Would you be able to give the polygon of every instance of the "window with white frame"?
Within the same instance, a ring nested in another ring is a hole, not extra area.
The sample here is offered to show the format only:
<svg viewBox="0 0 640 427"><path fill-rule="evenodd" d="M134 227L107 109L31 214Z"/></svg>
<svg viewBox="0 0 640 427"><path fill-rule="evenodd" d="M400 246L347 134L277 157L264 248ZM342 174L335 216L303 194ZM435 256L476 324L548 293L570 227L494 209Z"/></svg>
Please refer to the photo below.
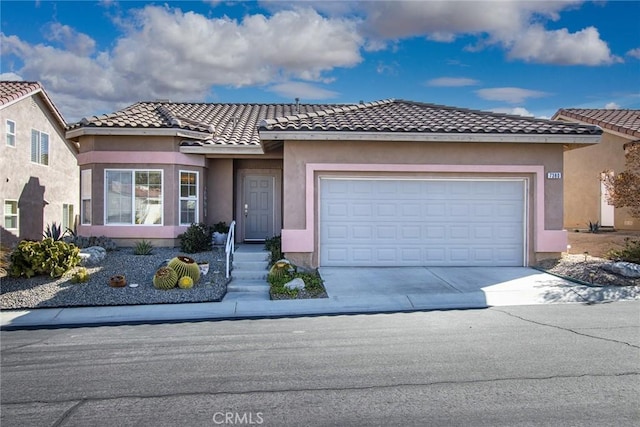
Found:
<svg viewBox="0 0 640 427"><path fill-rule="evenodd" d="M43 132L33 129L32 128L31 141L31 162L38 163L44 165L49 165L49 135Z"/></svg>
<svg viewBox="0 0 640 427"><path fill-rule="evenodd" d="M81 171L81 218L80 220L82 225L91 225L92 211L92 194L91 190L92 186L92 169L86 169Z"/></svg>
<svg viewBox="0 0 640 427"><path fill-rule="evenodd" d="M62 221L62 229L65 230L69 229L74 230L74 206L71 204L63 204Z"/></svg>
<svg viewBox="0 0 640 427"><path fill-rule="evenodd" d="M180 180L179 184L180 192L179 204L180 214L180 225L188 225L198 222L198 172L188 171L180 171Z"/></svg>
<svg viewBox="0 0 640 427"><path fill-rule="evenodd" d="M4 201L4 218L3 225L6 230L18 230L18 200L10 200L8 199Z"/></svg>
<svg viewBox="0 0 640 427"><path fill-rule="evenodd" d="M162 170L105 170L105 224L110 225L118 224L123 225L161 225L163 218L163 201Z"/></svg>
<svg viewBox="0 0 640 427"><path fill-rule="evenodd" d="M14 121L6 119L6 142L7 146L15 147L16 143L16 124Z"/></svg>

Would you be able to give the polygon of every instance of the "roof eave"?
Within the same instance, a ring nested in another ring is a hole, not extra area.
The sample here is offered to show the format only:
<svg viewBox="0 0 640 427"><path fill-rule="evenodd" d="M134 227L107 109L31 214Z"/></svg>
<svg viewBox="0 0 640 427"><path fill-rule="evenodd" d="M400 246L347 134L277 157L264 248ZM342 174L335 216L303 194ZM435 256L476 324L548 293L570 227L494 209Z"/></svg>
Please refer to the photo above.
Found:
<svg viewBox="0 0 640 427"><path fill-rule="evenodd" d="M404 141L427 142L494 142L517 143L545 143L568 144L596 144L600 142L601 135L583 134L518 134L488 133L484 134L470 133L429 133L407 132L352 132L330 131L292 131L260 130L260 137L262 141L280 140L325 141L330 140L353 141Z"/></svg>
<svg viewBox="0 0 640 427"><path fill-rule="evenodd" d="M100 136L165 136L180 137L203 140L211 138L211 133L193 131L175 128L133 128L89 127L81 127L66 131L66 137L71 139L89 135Z"/></svg>
<svg viewBox="0 0 640 427"><path fill-rule="evenodd" d="M261 155L265 153L261 146L248 146L220 145L210 145L208 146L180 146L180 152L186 154L220 155Z"/></svg>

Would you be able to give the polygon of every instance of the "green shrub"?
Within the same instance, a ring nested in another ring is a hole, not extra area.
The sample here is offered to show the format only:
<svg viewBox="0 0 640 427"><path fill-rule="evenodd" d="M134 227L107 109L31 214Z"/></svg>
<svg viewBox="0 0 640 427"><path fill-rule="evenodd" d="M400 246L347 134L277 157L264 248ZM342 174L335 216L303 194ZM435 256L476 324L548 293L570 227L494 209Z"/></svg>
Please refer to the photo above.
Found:
<svg viewBox="0 0 640 427"><path fill-rule="evenodd" d="M71 282L74 283L84 283L88 281L90 276L90 275L85 267L81 267L72 275Z"/></svg>
<svg viewBox="0 0 640 427"><path fill-rule="evenodd" d="M149 255L153 252L153 247L152 243L143 239L144 240L136 242L134 248L134 254L137 255Z"/></svg>
<svg viewBox="0 0 640 427"><path fill-rule="evenodd" d="M295 298L298 294L300 290L294 289L287 289L284 285L295 278L301 278L305 283L305 291L312 295L317 295L325 291L322 279L317 270L310 272L293 272L289 271L281 275L274 275L268 276L268 282L270 283L271 295L284 295Z"/></svg>
<svg viewBox="0 0 640 427"><path fill-rule="evenodd" d="M185 233L179 235L180 241L180 250L187 253L193 253L211 250L211 233L212 235L211 227L202 223L191 224Z"/></svg>
<svg viewBox="0 0 640 427"><path fill-rule="evenodd" d="M624 261L629 262L636 263L640 264L640 240L632 240L627 237L624 241L625 243L623 248L619 249L612 249L607 252L606 256L608 259Z"/></svg>
<svg viewBox="0 0 640 427"><path fill-rule="evenodd" d="M29 278L35 275L47 274L53 277L61 277L64 273L77 265L80 261L79 252L79 248L72 244L69 244L63 241L55 241L51 238L46 238L40 242L28 241L21 241L12 253L10 257L11 265L10 270L10 274L15 277L25 276Z"/></svg>
<svg viewBox="0 0 640 427"><path fill-rule="evenodd" d="M265 240L265 249L271 253L270 262L269 266L272 266L275 262L284 258L281 248L281 237L282 236L278 235Z"/></svg>

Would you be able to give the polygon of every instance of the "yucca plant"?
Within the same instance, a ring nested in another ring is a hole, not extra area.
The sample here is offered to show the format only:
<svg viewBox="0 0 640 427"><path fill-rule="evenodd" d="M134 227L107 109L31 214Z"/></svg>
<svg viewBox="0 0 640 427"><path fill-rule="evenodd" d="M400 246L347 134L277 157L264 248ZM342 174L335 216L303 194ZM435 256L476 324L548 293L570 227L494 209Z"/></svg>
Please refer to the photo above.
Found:
<svg viewBox="0 0 640 427"><path fill-rule="evenodd" d="M153 250L153 246L151 242L144 240L143 240L136 243L134 249L134 254L137 255L149 255L151 254Z"/></svg>
<svg viewBox="0 0 640 427"><path fill-rule="evenodd" d="M59 241L63 239L68 232L62 230L62 225L57 225L55 221L50 224L47 224L43 234L43 238L51 238L55 241Z"/></svg>

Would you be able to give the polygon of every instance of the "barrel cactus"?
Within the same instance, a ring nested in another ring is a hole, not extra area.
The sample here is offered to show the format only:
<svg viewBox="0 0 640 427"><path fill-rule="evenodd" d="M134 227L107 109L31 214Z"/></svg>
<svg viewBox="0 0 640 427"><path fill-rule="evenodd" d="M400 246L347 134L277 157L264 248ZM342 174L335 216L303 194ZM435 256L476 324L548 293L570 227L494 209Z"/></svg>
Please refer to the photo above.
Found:
<svg viewBox="0 0 640 427"><path fill-rule="evenodd" d="M178 275L174 269L170 267L164 266L158 269L153 278L153 284L155 288L160 289L166 290L174 288L178 279Z"/></svg>
<svg viewBox="0 0 640 427"><path fill-rule="evenodd" d="M289 261L285 259L281 259L273 264L269 271L268 276L269 278L277 281L281 280L290 272L294 270L292 265Z"/></svg>
<svg viewBox="0 0 640 427"><path fill-rule="evenodd" d="M195 260L189 257L183 255L179 255L169 261L168 266L175 270L177 274L178 278L186 276L190 277L195 284L199 280L200 276L200 269L198 265Z"/></svg>
<svg viewBox="0 0 640 427"><path fill-rule="evenodd" d="M188 276L182 276L178 281L178 287L182 289L189 289L193 287L194 283L192 278Z"/></svg>

